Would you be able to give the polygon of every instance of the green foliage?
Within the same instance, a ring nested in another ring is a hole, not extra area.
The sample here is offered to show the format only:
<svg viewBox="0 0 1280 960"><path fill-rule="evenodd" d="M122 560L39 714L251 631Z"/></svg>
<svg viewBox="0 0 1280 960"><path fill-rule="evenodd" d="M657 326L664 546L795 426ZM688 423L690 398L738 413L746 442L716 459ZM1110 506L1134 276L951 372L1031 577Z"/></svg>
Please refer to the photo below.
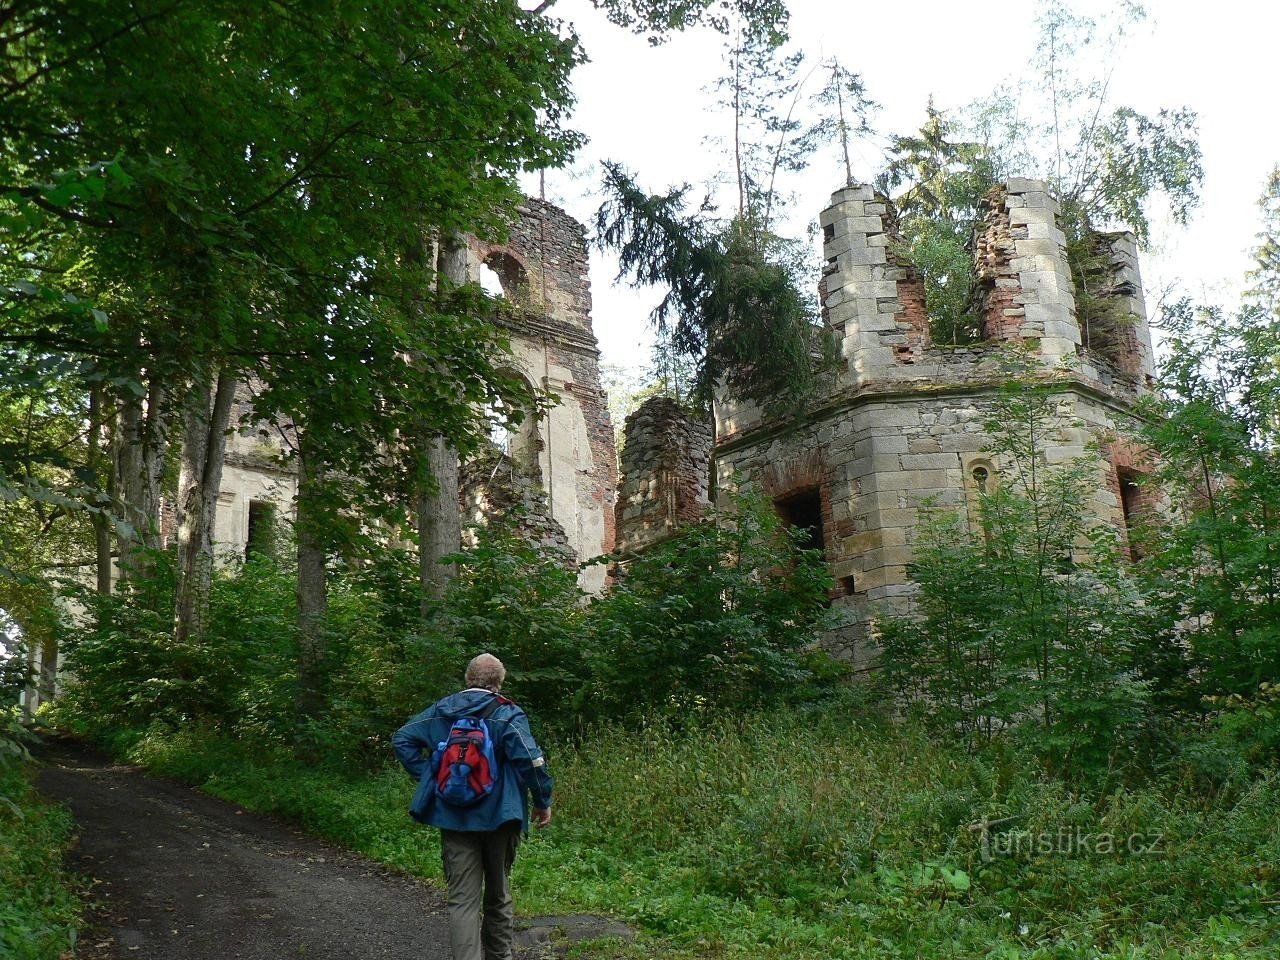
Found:
<svg viewBox="0 0 1280 960"><path fill-rule="evenodd" d="M506 664L510 678L508 692L541 721L567 728L585 710L581 692L587 677L587 649L590 645L585 596L577 585L577 571L569 558L555 550L535 546L499 522L477 529L475 547L455 556L457 574L449 587L438 628L452 637L461 654L449 676L451 681L460 676L466 660L481 650L495 654Z"/></svg>
<svg viewBox="0 0 1280 960"><path fill-rule="evenodd" d="M1005 176L1012 174L1041 176L1048 180L1061 202L1069 225L1128 228L1143 242L1149 233L1148 212L1152 201L1161 197L1175 222L1185 223L1196 203L1203 178L1196 114L1187 108L1161 109L1152 117L1125 106L1114 106L1109 99L1110 76L1130 30L1145 19L1145 11L1137 4L1121 4L1100 20L1074 13L1066 0L1056 0L1041 7L1036 17L1039 33L1033 66L1037 75L1034 86L1017 97L997 95L975 104L972 111L982 127L995 136L989 143L993 165ZM1084 233L1068 229L1069 236Z"/></svg>
<svg viewBox="0 0 1280 960"><path fill-rule="evenodd" d="M528 391L504 370L505 344L478 289L436 282L428 237L464 230L499 237L517 200L516 176L527 169L564 163L580 140L562 124L570 102L569 74L583 56L569 28L507 0L377 5L330 0L316 4L282 3L267 17L256 4L220 0L202 5L4 4L0 98L7 124L0 146L0 286L6 290L0 360L18 359L18 400L56 396L16 453L10 444L8 383L0 396L0 501L25 522L0 526L27 541L45 520L76 541L68 561L89 555L87 515L98 533L103 509L132 521L116 531L120 545L157 525L155 499L128 487L142 474L127 462L146 442L158 448L159 473L170 428L195 384L220 374L255 383L254 416L289 423L304 440L316 475L340 474L341 489L303 491L324 549L343 548L356 505L367 515L412 501L405 489L424 485L417 441L441 434L464 452L485 436L484 406L502 396L517 407ZM86 398L102 393L89 433L111 422L119 487L108 500L104 456L84 434ZM145 396L146 438L127 429L126 412L140 413ZM17 477L14 463L42 467ZM22 572L45 576L49 563Z"/></svg>
<svg viewBox="0 0 1280 960"><path fill-rule="evenodd" d="M1185 223L1196 203L1203 178L1195 112L1185 109L1162 109L1152 116L1109 102L1110 73L1127 30L1146 16L1138 5L1124 4L1102 22L1074 13L1066 2L1056 0L1039 10L1037 52L1033 64L1037 77L1031 89L1000 90L970 105L959 117L946 117L928 103L925 122L917 134L891 137L887 167L876 183L901 211L899 254L923 275L934 342L945 344L971 343L981 338L981 322L974 310L974 283L970 238L977 221L978 201L991 186L1010 175L1045 178L1062 206L1062 220L1076 293L1076 306L1087 346L1113 356L1117 341L1132 321L1106 294L1111 283L1110 258L1096 232L1101 229L1129 229L1143 242L1147 241L1152 203L1162 202L1176 223Z"/></svg>
<svg viewBox="0 0 1280 960"><path fill-rule="evenodd" d="M1253 252L1255 266L1248 276L1254 285L1249 292L1249 300L1273 316L1280 314L1280 166L1276 166L1269 175L1258 203L1261 214L1262 228L1257 237L1258 243Z"/></svg>
<svg viewBox="0 0 1280 960"><path fill-rule="evenodd" d="M1263 960L1275 951L1280 844L1274 813L1280 792L1275 772L1240 781L1230 792L1212 796L1178 778L1104 793L1083 792L1034 774L1035 764L1007 748L974 755L916 729L875 720L851 697L833 695L818 707L645 722L640 728L608 727L588 732L576 748L551 749L558 819L522 844L514 875L518 911L530 914L589 912L620 916L641 928L637 944L611 948L619 958L771 957L780 960L1001 957L1010 960L1092 957L1101 960L1169 960L1193 956ZM257 749L200 731L136 740L131 754L161 773L186 779L239 804L286 816L316 832L419 875L441 879L436 831L423 830L404 816L412 786L397 768L360 775L303 766L282 752Z"/></svg>
<svg viewBox="0 0 1280 960"><path fill-rule="evenodd" d="M62 858L71 836L71 817L66 810L49 804L38 796L30 782L31 766L27 761L25 744L29 739L9 709L0 711L0 956L14 960L56 960L74 948L81 906L72 883L62 868Z"/></svg>
<svg viewBox="0 0 1280 960"><path fill-rule="evenodd" d="M1067 432L1081 429L1060 416L1053 388L1024 378L1010 382L986 412L987 448L999 473L982 481L971 517L935 512L922 537L911 573L919 588L919 616L882 623L886 682L898 696L913 697L935 724L986 743L1010 730L1034 749L1051 768L1070 778L1106 770L1115 758L1128 752L1142 720L1147 690L1136 674L1134 651L1142 635L1141 597L1124 569L1112 530L1091 524L1089 502L1101 481L1096 452L1050 461L1050 448Z"/></svg>
<svg viewBox="0 0 1280 960"><path fill-rule="evenodd" d="M1180 508L1166 523L1151 526L1145 563L1160 618L1153 645L1179 638L1190 686L1169 689L1191 708L1197 696L1255 696L1262 683L1280 676L1280 465L1276 452L1280 436L1280 327L1275 316L1252 306L1231 317L1218 310L1196 310L1184 301L1170 318L1170 358L1161 376L1162 393L1151 399L1150 417L1141 425L1141 438L1160 454L1152 475Z"/></svg>
<svg viewBox="0 0 1280 960"><path fill-rule="evenodd" d="M935 343L956 345L981 339L981 321L974 311L975 277L969 240L978 218L979 201L996 181L990 152L980 143L958 141L959 125L948 119L929 102L926 121L917 134L891 137L888 165L875 184L885 195L894 195L899 215L899 238L893 252L918 270L923 280L932 337Z"/></svg>
<svg viewBox="0 0 1280 960"><path fill-rule="evenodd" d="M88 733L115 728L140 728L152 724L176 727L197 717L232 716L240 714L237 693L249 673L259 667L262 645L278 643L291 600L261 584L242 609L228 610L224 591L218 598L213 629L217 636L208 643L176 642L172 636L174 565L172 555L156 553L147 558L147 577L131 578L113 595L100 595L82 588L77 596L89 612L87 621L65 629L62 643L67 671L85 676L85 682L68 683L66 694L55 702L55 714ZM226 577L222 585L234 591L235 580Z"/></svg>
<svg viewBox="0 0 1280 960"><path fill-rule="evenodd" d="M668 39L671 33L704 24L721 33L728 33L735 30L749 35L764 37L776 45L785 39L789 13L784 0L591 0L593 6L605 11L612 22L629 28L637 34L646 35L650 43L656 45Z"/></svg>
<svg viewBox="0 0 1280 960"><path fill-rule="evenodd" d="M816 279L808 244L782 235L774 224L792 198L784 185L787 177L806 170L820 145L839 141L851 183L850 142L870 132L867 116L874 107L860 76L830 57L804 71L804 52L783 50L783 36L742 25L725 41L725 70L712 87L731 122L727 136L708 136L732 165L735 194L732 216L720 216L710 198L720 184L713 184L697 209L690 209L688 184L648 196L617 162L604 163L605 198L596 216L596 243L619 254L619 280L628 277L634 286L657 285L667 292L650 317L656 330L659 374L670 383L669 371L694 366L692 401L707 407L719 388L738 398L798 408L813 396L837 358L833 332L820 326L812 294ZM806 95L807 82L819 71L825 80L816 92ZM739 16L746 19L750 5L739 4Z"/></svg>
<svg viewBox="0 0 1280 960"><path fill-rule="evenodd" d="M174 731L195 724L216 724L233 737L270 746L290 743L305 725L310 757L376 765L384 758L388 733L458 684L469 657L486 650L505 660L511 676L508 691L545 727L570 735L592 721L666 710L735 709L801 692L815 675L834 676L818 654L808 652L825 622L829 577L818 553L800 550L764 501L744 498L733 514L694 527L637 560L613 592L594 600L584 595L563 552L530 543L501 521L476 529L474 546L450 558L458 573L424 624L420 619L415 555L388 549L330 569L329 602L321 625L325 654L316 671L322 710L308 719L298 716L296 573L266 552L227 564L214 575L206 635L198 642L178 643L172 638L173 560L164 554L149 558L150 577L134 580L115 596L82 595L90 615L64 639L69 682L52 709L59 722L94 738L122 730Z"/></svg>
<svg viewBox="0 0 1280 960"><path fill-rule="evenodd" d="M619 253L619 279L630 276L635 286L660 285L668 291L652 314L653 323L677 356L688 357L696 363L695 399L706 404L721 383L736 397L800 406L818 388L825 370L834 362L835 346L829 332L816 324L813 299L806 295L797 245L771 234L759 221L743 216L725 222L710 218L708 206L688 212L688 186L648 196L619 165L605 164L605 188L608 198L597 213L597 243Z"/></svg>
<svg viewBox="0 0 1280 960"><path fill-rule="evenodd" d="M624 717L656 712L687 714L703 710L739 710L801 690L811 676L804 651L818 642L821 630L831 623L826 608L831 583L821 551L799 549L800 535L783 525L768 502L757 496L739 496L728 514L717 514L632 558L614 587L592 605L591 682L588 694L592 717ZM643 677L643 690L637 689L636 680Z"/></svg>

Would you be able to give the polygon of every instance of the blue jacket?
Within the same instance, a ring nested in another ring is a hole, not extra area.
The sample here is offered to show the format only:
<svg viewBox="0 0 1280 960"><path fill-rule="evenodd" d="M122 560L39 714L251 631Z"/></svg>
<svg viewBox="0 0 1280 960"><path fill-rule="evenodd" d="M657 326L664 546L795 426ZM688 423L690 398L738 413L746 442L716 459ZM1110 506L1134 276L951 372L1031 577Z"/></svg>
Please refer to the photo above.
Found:
<svg viewBox="0 0 1280 960"><path fill-rule="evenodd" d="M517 704L486 689L472 688L447 696L407 722L392 737L392 745L401 764L419 785L409 811L414 820L445 829L459 831L492 831L511 821L520 821L528 829L528 792L532 793L534 807L544 809L551 805L552 779L546 769L545 758L533 738L526 715ZM496 698L498 705L487 718L500 776L493 792L469 808L456 807L439 800L435 794L434 771L430 769L430 758L438 743L447 739L453 719L483 712Z"/></svg>

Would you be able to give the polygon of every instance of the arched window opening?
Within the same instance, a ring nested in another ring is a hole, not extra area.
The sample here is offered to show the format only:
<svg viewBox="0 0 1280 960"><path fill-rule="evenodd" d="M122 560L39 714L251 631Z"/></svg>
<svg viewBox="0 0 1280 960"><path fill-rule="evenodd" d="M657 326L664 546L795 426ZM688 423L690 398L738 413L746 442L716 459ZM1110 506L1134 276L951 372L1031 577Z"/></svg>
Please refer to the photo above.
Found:
<svg viewBox="0 0 1280 960"><path fill-rule="evenodd" d="M489 424L489 439L503 454L510 455L512 438L512 433L505 405L499 398L486 407L486 414Z"/></svg>
<svg viewBox="0 0 1280 960"><path fill-rule="evenodd" d="M485 407L485 414L489 424L489 440L516 468L535 479L541 476L540 454L544 447L538 417L530 410L515 411L500 399L496 399Z"/></svg>
<svg viewBox="0 0 1280 960"><path fill-rule="evenodd" d="M973 493L985 496L993 495L998 488L999 476L994 464L990 460L984 459L972 460L967 465L967 481Z"/></svg>
<svg viewBox="0 0 1280 960"><path fill-rule="evenodd" d="M971 475L978 492L984 495L990 493L989 486L991 478L989 469L985 466L981 465L977 465L971 470Z"/></svg>
<svg viewBox="0 0 1280 960"><path fill-rule="evenodd" d="M523 302L528 299L528 277L524 266L511 254L499 251L488 255L478 269L478 279L483 289L492 296L499 297L513 303Z"/></svg>
<svg viewBox="0 0 1280 960"><path fill-rule="evenodd" d="M1124 468L1117 468L1117 477L1120 493L1120 503L1130 557L1133 561L1141 560L1144 555L1140 539L1141 528L1146 512L1147 492L1143 485L1142 476L1139 472Z"/></svg>
<svg viewBox="0 0 1280 960"><path fill-rule="evenodd" d="M784 523L799 530L803 536L798 545L804 549L821 550L825 549L825 534L823 522L821 494L819 487L811 487L774 500L775 510Z"/></svg>
<svg viewBox="0 0 1280 960"><path fill-rule="evenodd" d="M992 539L991 519L984 498L993 496L998 489L999 475L993 463L985 458L968 462L966 481L968 489L966 496L971 529L976 530L980 529L985 542L990 546Z"/></svg>
<svg viewBox="0 0 1280 960"><path fill-rule="evenodd" d="M481 263L478 269L478 281L485 293L496 298L504 298L504 291L500 279L496 271L486 263Z"/></svg>

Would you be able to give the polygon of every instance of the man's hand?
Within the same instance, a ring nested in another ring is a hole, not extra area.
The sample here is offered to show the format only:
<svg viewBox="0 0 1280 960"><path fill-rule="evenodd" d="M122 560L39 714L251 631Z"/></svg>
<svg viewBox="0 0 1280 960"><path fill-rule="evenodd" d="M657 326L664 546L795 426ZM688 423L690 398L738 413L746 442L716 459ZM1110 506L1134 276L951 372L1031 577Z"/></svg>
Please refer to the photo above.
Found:
<svg viewBox="0 0 1280 960"><path fill-rule="evenodd" d="M552 815L551 808L549 807L544 809L534 808L532 812L531 819L536 828L542 828L548 825L552 819Z"/></svg>

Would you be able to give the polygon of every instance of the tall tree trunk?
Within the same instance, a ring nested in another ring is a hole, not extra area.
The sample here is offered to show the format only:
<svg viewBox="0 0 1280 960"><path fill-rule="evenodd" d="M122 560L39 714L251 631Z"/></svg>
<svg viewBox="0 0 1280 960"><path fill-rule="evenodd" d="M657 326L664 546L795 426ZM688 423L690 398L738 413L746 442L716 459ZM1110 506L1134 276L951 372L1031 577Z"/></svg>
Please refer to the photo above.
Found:
<svg viewBox="0 0 1280 960"><path fill-rule="evenodd" d="M139 569L138 550L143 549L159 549L162 545L159 521L160 491L168 445L168 416L165 406L167 398L165 388L153 380L144 399L129 391L118 404L117 427L113 436L113 454L116 490L120 500L120 512L128 526L119 535L119 563L123 575L146 572Z"/></svg>
<svg viewBox="0 0 1280 960"><path fill-rule="evenodd" d="M327 604L324 534L324 507L321 501L322 466L308 428L304 426L299 436L298 447L299 472L296 515L298 632L299 636L297 705L299 738L298 747L305 747L305 721L317 718L323 709L323 663L327 652L323 630Z"/></svg>
<svg viewBox="0 0 1280 960"><path fill-rule="evenodd" d="M461 542L461 514L459 500L459 465L457 452L442 435L425 432L421 439L424 476L432 481L420 486L416 507L419 541L419 571L422 596L422 616L426 616L432 601L443 596L453 575L452 567L441 563L441 558L458 550ZM458 286L467 282L467 246L458 234L451 234L441 239L437 259L437 278L446 286Z"/></svg>
<svg viewBox="0 0 1280 960"><path fill-rule="evenodd" d="M440 563L441 558L459 550L461 543L461 520L459 502L459 466L458 455L442 436L425 439L425 471L435 481L432 486L423 485L419 491L417 512L419 541L420 579L423 594L424 616L431 600L443 597L453 573L452 565Z"/></svg>
<svg viewBox="0 0 1280 960"><path fill-rule="evenodd" d="M87 469L93 480L96 498L90 517L94 533L96 573L96 589L99 594L105 596L110 594L112 589L112 570L110 520L106 512L112 508L112 483L108 481L108 490L104 491L100 488L101 479L105 417L103 409L103 385L98 383L91 388L89 400L89 419L88 450L86 460Z"/></svg>
<svg viewBox="0 0 1280 960"><path fill-rule="evenodd" d="M25 651L25 657L26 663L23 681L22 712L23 720L29 722L33 720L39 704L39 687L38 683L40 664L39 646L31 643Z"/></svg>
<svg viewBox="0 0 1280 960"><path fill-rule="evenodd" d="M202 637L206 621L213 564L213 536L225 454L226 436L235 395L236 379L231 370L222 367L212 388L210 376L195 384L183 414L183 437L178 497L178 551L174 630L175 642Z"/></svg>

